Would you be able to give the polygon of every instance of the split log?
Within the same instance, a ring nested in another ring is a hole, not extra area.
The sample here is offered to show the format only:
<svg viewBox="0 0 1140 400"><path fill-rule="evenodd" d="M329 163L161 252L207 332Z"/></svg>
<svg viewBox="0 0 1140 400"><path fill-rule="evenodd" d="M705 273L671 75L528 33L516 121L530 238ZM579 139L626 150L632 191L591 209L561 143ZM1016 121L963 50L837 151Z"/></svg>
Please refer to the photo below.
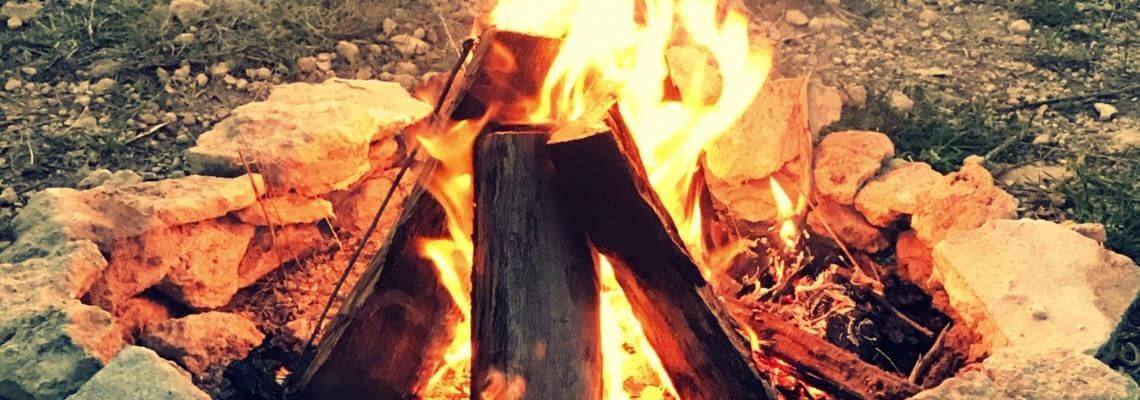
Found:
<svg viewBox="0 0 1140 400"><path fill-rule="evenodd" d="M773 314L756 311L748 322L760 341L760 352L767 356L776 358L792 366L804 381L835 396L854 399L905 399L918 392L919 388L902 377L891 374L861 360L855 355L832 344L821 338L808 334L792 324Z"/></svg>
<svg viewBox="0 0 1140 400"><path fill-rule="evenodd" d="M291 380L288 391L298 399L393 399L412 397L438 366L453 334L450 330L460 316L458 309L443 286L431 262L419 254L418 238L441 237L445 234L445 215L441 206L420 187L408 197L400 221L380 253L373 261L345 302L320 343L311 361L296 373L297 378Z"/></svg>
<svg viewBox="0 0 1140 400"><path fill-rule="evenodd" d="M463 69L458 87L452 92L456 94L445 101L442 108L454 120L463 120L486 117L492 122L508 124L528 121L537 107L543 84L561 45L560 40L507 31L499 31L492 27L482 33L472 53L470 62ZM498 108L493 110L489 108L492 103ZM493 115L487 116L487 111L493 111Z"/></svg>
<svg viewBox="0 0 1140 400"><path fill-rule="evenodd" d="M598 399L602 398L599 316L599 288L593 258L584 234L567 213L558 192L557 178L544 149L547 136L544 132L504 132L486 135L480 139L475 156L475 190L476 202L474 266L472 279L473 337L472 398L491 394L487 384L493 374L505 374L508 382L520 376L525 384L525 399Z"/></svg>
<svg viewBox="0 0 1140 400"><path fill-rule="evenodd" d="M609 258L614 267L615 274L644 330L648 340L657 352L679 395L686 399L772 399L776 396L757 368L745 339L737 332L732 318L720 302L677 236L676 229L649 184L637 150L621 123L610 123L612 131L564 140L556 135L547 146L562 183L564 196L569 198L594 247Z"/></svg>

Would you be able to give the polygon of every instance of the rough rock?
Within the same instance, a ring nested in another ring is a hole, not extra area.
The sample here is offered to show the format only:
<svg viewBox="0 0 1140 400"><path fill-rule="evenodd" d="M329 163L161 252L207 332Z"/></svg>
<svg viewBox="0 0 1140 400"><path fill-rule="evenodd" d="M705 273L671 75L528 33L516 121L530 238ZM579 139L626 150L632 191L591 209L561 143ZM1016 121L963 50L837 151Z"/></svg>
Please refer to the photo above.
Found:
<svg viewBox="0 0 1140 400"><path fill-rule="evenodd" d="M1008 219L1016 217L1017 200L1004 191L994 186L992 177L988 171L977 165L965 165L959 171L943 177L931 189L922 203L921 209L912 216L911 224L921 240L932 246L955 232L976 228L993 219Z"/></svg>
<svg viewBox="0 0 1140 400"><path fill-rule="evenodd" d="M809 17L803 12L797 9L791 9L785 12L785 21L792 25L797 26L806 26L810 21Z"/></svg>
<svg viewBox="0 0 1140 400"><path fill-rule="evenodd" d="M320 84L296 83L276 87L266 101L252 103L236 108L229 117L198 138L197 145L186 152L186 159L193 170L227 175L244 169L243 156L248 165L264 174L271 193L293 193L304 196L313 196L347 188L362 177L369 169L369 143L387 138L430 113L430 105L411 97L400 85L389 82L331 79Z"/></svg>
<svg viewBox="0 0 1140 400"><path fill-rule="evenodd" d="M76 300L62 300L44 299L39 302L10 307L0 307L0 347L0 398L21 399L61 399L74 392L124 346L119 330L110 314L96 307L85 305Z"/></svg>
<svg viewBox="0 0 1140 400"><path fill-rule="evenodd" d="M390 40L397 50L406 57L418 55L427 53L430 49L430 46L424 41L413 36L405 34L401 34L390 37Z"/></svg>
<svg viewBox="0 0 1140 400"><path fill-rule="evenodd" d="M919 162L912 162L890 170L870 180L858 192L855 197L855 206L867 219L871 224L882 227L887 227L903 216L908 216L917 212L921 206L921 201L930 189L938 182L942 175L932 169L928 164Z"/></svg>
<svg viewBox="0 0 1140 400"><path fill-rule="evenodd" d="M74 394L67 400L153 400L157 399L176 400L208 400L212 398L194 385L189 374L175 364L160 357L152 350L137 346L129 346L121 351L102 369L93 376Z"/></svg>
<svg viewBox="0 0 1140 400"><path fill-rule="evenodd" d="M264 337L253 322L237 314L218 312L205 312L163 322L143 334L142 343L164 357L175 361L192 374L197 382L205 381L217 376L232 362L246 357L252 349L261 343Z"/></svg>
<svg viewBox="0 0 1140 400"><path fill-rule="evenodd" d="M318 198L309 198L293 195L285 195L285 196L266 199L234 213L241 222L258 226L295 224L302 223L311 223L335 217L333 212L331 203L326 200Z"/></svg>
<svg viewBox="0 0 1140 400"><path fill-rule="evenodd" d="M85 294L107 266L107 262L103 257L94 243L85 240L67 243L54 250L52 254L42 257L25 260L14 264L0 263L0 308L8 307L50 299L58 300L77 299Z"/></svg>
<svg viewBox="0 0 1140 400"><path fill-rule="evenodd" d="M1009 25L1008 28L1011 33L1019 35L1023 35L1029 33L1031 29L1031 24L1027 20L1021 19L1012 21Z"/></svg>
<svg viewBox="0 0 1140 400"><path fill-rule="evenodd" d="M1105 225L1101 223L1080 223L1073 221L1062 221L1061 225L1091 239L1095 240L1100 243L1105 243L1107 240L1107 233Z"/></svg>
<svg viewBox="0 0 1140 400"><path fill-rule="evenodd" d="M77 187L81 189L89 189L104 185L111 186L122 186L138 184L143 182L143 178L135 172L131 170L121 170L113 172L106 169L97 169L89 173L78 183Z"/></svg>
<svg viewBox="0 0 1140 400"><path fill-rule="evenodd" d="M250 226L220 219L165 229L137 237L122 239L115 242L107 270L91 289L90 298L92 302L113 311L119 303L157 284L160 290L186 305L199 309L220 307L226 304L238 289L237 268L256 229Z"/></svg>
<svg viewBox="0 0 1140 400"><path fill-rule="evenodd" d="M933 266L932 249L923 243L912 230L900 232L897 238L895 251L897 262L896 274L910 282L925 289L932 274Z"/></svg>
<svg viewBox="0 0 1140 400"><path fill-rule="evenodd" d="M841 119L841 112L843 105L843 95L839 89L819 83L812 82L808 84L807 98L809 125L813 141L817 139L822 128Z"/></svg>
<svg viewBox="0 0 1140 400"><path fill-rule="evenodd" d="M992 220L978 228L948 237L933 247L934 273L945 287L954 308L969 325L975 326L985 339L984 346L991 348L1010 346L1028 352L1058 348L1091 354L1105 343L1140 289L1140 269L1128 258L1105 249L1097 242L1058 224L1045 221L1023 219L1019 220Z"/></svg>
<svg viewBox="0 0 1140 400"><path fill-rule="evenodd" d="M808 228L812 234L822 237L837 239L845 245L870 253L875 253L889 247L890 243L885 234L876 227L871 225L867 220L850 205L845 205L823 200L808 214L807 219Z"/></svg>
<svg viewBox="0 0 1140 400"><path fill-rule="evenodd" d="M894 145L886 135L877 132L863 131L844 131L832 133L824 137L815 150L814 163L814 177L817 190L823 197L840 204L849 205L854 204L856 194L865 182L876 174L882 166L883 162L894 155Z"/></svg>
<svg viewBox="0 0 1140 400"><path fill-rule="evenodd" d="M330 195L337 218L337 225L350 231L358 233L366 230L374 217L377 209L391 187L396 171L391 169L382 176L365 180L359 186L348 192L338 192ZM410 190L406 177L393 194L388 206L378 223L377 236L385 237L387 229L395 224L400 214L400 210L403 200Z"/></svg>
<svg viewBox="0 0 1140 400"><path fill-rule="evenodd" d="M154 297L144 294L120 302L112 312L116 322L123 331L123 336L132 340L137 340L140 334L157 324L172 318L171 309Z"/></svg>
<svg viewBox="0 0 1140 400"><path fill-rule="evenodd" d="M153 229L180 225L220 217L231 211L246 208L254 202L264 183L258 175L222 178L196 176L119 186L104 185L91 190L81 191L64 188L45 189L31 198L28 204L13 221L11 226L18 242L0 254L0 260L7 261L11 258L35 256L36 249L49 249L68 241L85 239L94 241L103 251L110 251L111 244L117 239L140 235ZM262 186L255 192L253 185Z"/></svg>
<svg viewBox="0 0 1140 400"><path fill-rule="evenodd" d="M274 229L260 228L243 256L238 268L238 286L243 288L251 285L262 277L289 262L298 260L332 244L323 234L320 228L313 224L290 225L279 226Z"/></svg>
<svg viewBox="0 0 1140 400"><path fill-rule="evenodd" d="M10 26L13 19L20 21L20 25L25 22L30 21L38 16L44 7L42 2L36 1L21 2L15 1L6 1L0 8L0 15L8 16Z"/></svg>
<svg viewBox="0 0 1140 400"><path fill-rule="evenodd" d="M353 65L357 64L360 60L360 51L359 46L351 42L345 41L340 41L336 44L335 49L340 58Z"/></svg>
<svg viewBox="0 0 1140 400"><path fill-rule="evenodd" d="M208 4L200 0L171 0L169 7L170 14L179 20L184 23L190 23L202 17L206 11L210 8Z"/></svg>
<svg viewBox="0 0 1140 400"><path fill-rule="evenodd" d="M1000 180L1005 186L1020 185L1043 185L1049 182L1053 182L1066 180L1073 176L1073 172L1065 166L1059 165L1024 165L1012 169L1004 173L1000 176Z"/></svg>
<svg viewBox="0 0 1140 400"><path fill-rule="evenodd" d="M1097 113L1097 119L1100 121L1107 121L1112 119L1116 115L1118 111L1116 107L1110 104L1104 103L1094 103L1093 106Z"/></svg>
<svg viewBox="0 0 1140 400"><path fill-rule="evenodd" d="M1134 381L1090 356L1071 351L1059 350L1036 354L1025 353L1014 349L1004 349L996 352L982 363L943 382L939 386L917 394L911 400L990 399L1015 399L1058 400L1077 399L1120 400L1140 398L1140 389Z"/></svg>
<svg viewBox="0 0 1140 400"><path fill-rule="evenodd" d="M905 94L898 91L892 91L888 93L888 105L890 109L899 114L907 114L914 109L914 101Z"/></svg>
<svg viewBox="0 0 1140 400"><path fill-rule="evenodd" d="M668 65L670 78L680 92L681 98L687 101L694 101L704 104L713 104L722 92L722 79L711 54L702 47L694 46L671 46L666 51L666 60Z"/></svg>

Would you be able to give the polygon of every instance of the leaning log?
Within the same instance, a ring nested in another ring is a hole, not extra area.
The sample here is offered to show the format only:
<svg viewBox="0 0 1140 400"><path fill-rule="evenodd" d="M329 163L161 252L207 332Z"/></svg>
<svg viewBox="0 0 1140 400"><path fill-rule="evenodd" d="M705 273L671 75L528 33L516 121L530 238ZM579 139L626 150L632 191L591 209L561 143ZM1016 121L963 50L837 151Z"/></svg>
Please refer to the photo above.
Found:
<svg viewBox="0 0 1140 400"><path fill-rule="evenodd" d="M598 315L599 289L593 258L584 234L570 217L559 195L555 174L544 149L547 135L541 132L506 132L484 135L475 148L475 194L476 202L474 266L472 280L473 337L472 398L494 398L495 388L488 384L500 376L513 383L519 377L525 386L525 399L599 400L602 395Z"/></svg>
<svg viewBox="0 0 1140 400"><path fill-rule="evenodd" d="M412 397L438 366L453 334L450 330L461 314L443 286L431 262L419 254L418 238L441 237L445 234L444 210L436 201L420 187L406 199L404 211L397 226L378 256L364 273L326 332L311 360L291 380L288 391L297 399L395 399Z"/></svg>
<svg viewBox="0 0 1140 400"><path fill-rule="evenodd" d="M797 375L812 386L819 388L836 397L854 399L905 399L918 392L919 388L902 377L884 371L859 359L856 355L838 347L823 339L809 334L777 316L766 312L755 311L748 323L759 339L761 356L775 358L792 366Z"/></svg>
<svg viewBox="0 0 1140 400"><path fill-rule="evenodd" d="M627 133L604 132L562 141L558 134L547 147L561 180L564 194L571 202L593 245L611 261L618 281L643 327L647 338L658 354L679 395L686 399L771 399L776 397L757 368L745 339L737 331L733 321L681 243L674 226L649 183L639 156Z"/></svg>
<svg viewBox="0 0 1140 400"><path fill-rule="evenodd" d="M515 32L497 30L492 26L482 32L468 62L460 73L460 78L451 98L445 99L442 109L455 120L463 120L487 117L490 122L508 124L528 121L537 107L545 79L560 48L561 42L557 39L547 38Z"/></svg>

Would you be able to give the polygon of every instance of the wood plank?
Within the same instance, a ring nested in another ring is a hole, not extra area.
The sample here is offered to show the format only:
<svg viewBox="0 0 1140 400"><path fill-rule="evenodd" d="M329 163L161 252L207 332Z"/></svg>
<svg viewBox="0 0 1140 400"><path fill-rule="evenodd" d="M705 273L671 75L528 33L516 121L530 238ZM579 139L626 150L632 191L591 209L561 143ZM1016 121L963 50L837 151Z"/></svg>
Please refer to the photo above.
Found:
<svg viewBox="0 0 1140 400"><path fill-rule="evenodd" d="M544 132L504 132L486 135L480 139L475 155L475 190L476 202L474 267L472 276L473 338L472 397L480 398L494 391L486 385L493 374L505 374L508 382L520 376L525 384L525 399L601 400L602 392L599 315L599 288L593 258L584 234L569 216L558 191L557 179L544 149L547 136Z"/></svg>

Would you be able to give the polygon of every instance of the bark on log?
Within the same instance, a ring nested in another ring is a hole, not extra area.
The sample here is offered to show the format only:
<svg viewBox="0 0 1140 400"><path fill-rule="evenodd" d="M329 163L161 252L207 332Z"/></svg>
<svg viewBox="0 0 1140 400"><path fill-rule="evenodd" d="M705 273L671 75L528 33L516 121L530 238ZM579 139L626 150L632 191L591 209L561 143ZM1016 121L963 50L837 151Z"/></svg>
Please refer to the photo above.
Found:
<svg viewBox="0 0 1140 400"><path fill-rule="evenodd" d="M442 360L442 354L452 337L451 327L460 316L458 309L442 285L432 263L419 254L418 238L441 237L446 233L443 208L420 187L407 199L401 219L381 251L373 260L343 305L321 341L313 358L298 374L298 378L291 382L289 391L299 399L397 399L412 397Z"/></svg>
<svg viewBox="0 0 1140 400"><path fill-rule="evenodd" d="M676 229L650 186L635 147L620 123L610 123L619 133L606 132L566 141L549 143L548 147L561 180L564 195L571 199L577 214L595 248L608 257L614 266L615 275L680 396L687 399L774 399L772 390L757 369L746 341L735 329L734 321L719 301L676 235Z"/></svg>
<svg viewBox="0 0 1140 400"><path fill-rule="evenodd" d="M761 353L792 365L802 378L811 385L827 391L830 395L854 399L901 399L909 397L919 391L918 387L908 382L902 377L891 374L861 360L857 356L838 347L821 338L806 333L778 316L756 311L749 323L761 342Z"/></svg>
<svg viewBox="0 0 1140 400"><path fill-rule="evenodd" d="M494 391L486 385L493 374L505 374L508 381L520 376L525 383L525 399L599 400L602 396L598 313L599 289L594 262L584 234L571 218L558 192L557 178L544 150L547 134L540 132L505 132L486 135L479 140L475 157L475 185L476 205L473 283L473 343L472 398L479 398Z"/></svg>
<svg viewBox="0 0 1140 400"><path fill-rule="evenodd" d="M488 116L492 122L503 124L526 122L538 106L536 99L540 96L543 84L561 44L558 39L545 38L516 32L500 31L492 27L482 33L472 53L471 60L463 69L459 86L453 92L457 96L449 96L442 109L455 120L473 119ZM490 110L488 105L493 101L497 108ZM493 110L493 115L485 115Z"/></svg>

